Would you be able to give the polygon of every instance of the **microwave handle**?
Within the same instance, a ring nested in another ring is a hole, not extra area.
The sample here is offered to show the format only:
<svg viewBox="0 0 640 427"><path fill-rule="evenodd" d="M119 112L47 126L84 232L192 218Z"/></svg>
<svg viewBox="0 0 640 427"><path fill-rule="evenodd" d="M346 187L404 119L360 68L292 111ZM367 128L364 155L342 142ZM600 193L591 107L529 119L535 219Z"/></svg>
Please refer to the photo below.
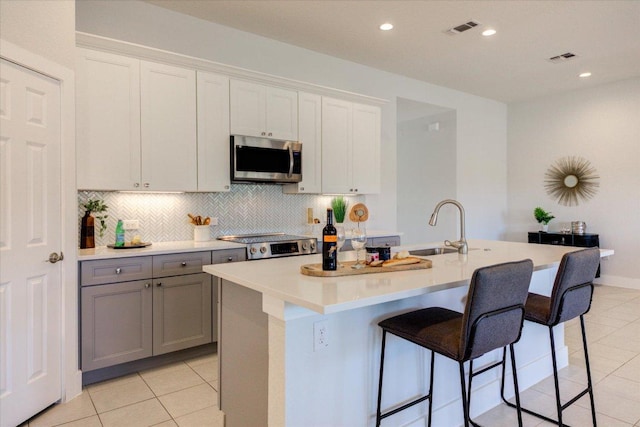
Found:
<svg viewBox="0 0 640 427"><path fill-rule="evenodd" d="M293 174L294 162L293 147L291 146L288 147L289 155L289 171L287 175L288 178L291 178Z"/></svg>

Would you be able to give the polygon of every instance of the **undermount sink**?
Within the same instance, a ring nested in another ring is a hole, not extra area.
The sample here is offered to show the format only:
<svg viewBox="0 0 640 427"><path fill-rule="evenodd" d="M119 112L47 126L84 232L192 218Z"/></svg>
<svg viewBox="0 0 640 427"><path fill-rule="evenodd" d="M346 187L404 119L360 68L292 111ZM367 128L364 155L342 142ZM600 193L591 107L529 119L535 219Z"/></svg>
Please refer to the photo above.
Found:
<svg viewBox="0 0 640 427"><path fill-rule="evenodd" d="M444 247L436 247L432 248L427 248L423 249L411 250L408 252L412 255L419 256L429 256L445 254L452 253L457 253L458 251L457 249Z"/></svg>

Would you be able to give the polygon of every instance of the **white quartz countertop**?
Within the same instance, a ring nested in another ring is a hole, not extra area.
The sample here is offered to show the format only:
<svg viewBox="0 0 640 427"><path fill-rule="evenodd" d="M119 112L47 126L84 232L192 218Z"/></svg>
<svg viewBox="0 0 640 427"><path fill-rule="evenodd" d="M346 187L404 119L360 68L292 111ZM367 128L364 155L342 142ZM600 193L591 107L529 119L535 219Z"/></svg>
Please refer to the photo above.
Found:
<svg viewBox="0 0 640 427"><path fill-rule="evenodd" d="M79 249L78 254L78 261L84 261L98 259L121 258L125 257L155 255L172 253L193 252L211 250L233 249L246 247L246 245L218 240L211 240L203 242L190 241L178 241L156 242L145 248L115 249L104 246L88 249ZM380 237L401 235L403 233L381 230L368 230L367 237ZM317 228L320 230L320 235L300 234L300 236L309 237L316 237L319 241L321 238L321 228Z"/></svg>
<svg viewBox="0 0 640 427"><path fill-rule="evenodd" d="M230 249L245 248L247 245L217 240L213 240L201 242L190 241L179 241L161 242L153 243L149 246L142 248L120 249L114 249L103 246L90 249L80 249L78 253L78 261L83 261L99 259L119 258L137 256L142 256L166 254Z"/></svg>
<svg viewBox="0 0 640 427"><path fill-rule="evenodd" d="M333 313L372 305L451 288L467 285L475 269L485 266L529 258L534 262L534 270L548 269L558 265L563 253L583 248L485 240L469 240L468 256L455 253L425 257L432 260L432 268L428 269L333 277L314 277L300 274L301 265L321 263L321 254L211 265L205 266L203 271L262 293L276 299L321 313ZM442 246L441 242L391 248L392 252ZM355 252L340 253L340 260L355 259ZM613 255L613 250L601 249L601 256Z"/></svg>

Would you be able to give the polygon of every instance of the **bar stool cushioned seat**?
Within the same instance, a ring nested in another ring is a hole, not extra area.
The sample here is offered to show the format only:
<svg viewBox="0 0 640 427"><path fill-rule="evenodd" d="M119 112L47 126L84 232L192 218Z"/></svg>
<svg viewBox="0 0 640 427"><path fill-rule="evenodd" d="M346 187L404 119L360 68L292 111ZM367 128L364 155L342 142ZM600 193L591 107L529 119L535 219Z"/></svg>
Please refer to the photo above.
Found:
<svg viewBox="0 0 640 427"><path fill-rule="evenodd" d="M590 396L593 426L597 425L586 337L583 315L589 311L592 299L593 289L593 283L600 261L600 250L596 247L566 253L561 260L554 282L551 296L549 297L533 293L529 293L525 308L525 319L532 322L549 327L556 401L557 421L525 408L521 410L563 427L562 416L562 411L586 394ZM580 319L587 378L587 387L565 404L561 405L553 327L576 317ZM503 400L511 406L515 406L507 401L503 395Z"/></svg>
<svg viewBox="0 0 640 427"><path fill-rule="evenodd" d="M533 267L531 259L479 268L474 272L470 282L465 309L463 313L439 307L421 309L389 318L378 323L383 332L378 397L377 426L382 419L423 401L429 399L429 426L431 423L434 352L459 362L465 426L469 426L469 407L465 383L463 363L475 359L490 351L510 346L519 339L524 319L524 306L528 293ZM385 346L387 332L433 351L431 357L431 373L429 393L407 404L383 414L380 409ZM504 365L504 360L482 370L478 374L497 366ZM515 361L512 365L517 399L517 379L515 373ZM469 400L473 367L471 363L469 374Z"/></svg>

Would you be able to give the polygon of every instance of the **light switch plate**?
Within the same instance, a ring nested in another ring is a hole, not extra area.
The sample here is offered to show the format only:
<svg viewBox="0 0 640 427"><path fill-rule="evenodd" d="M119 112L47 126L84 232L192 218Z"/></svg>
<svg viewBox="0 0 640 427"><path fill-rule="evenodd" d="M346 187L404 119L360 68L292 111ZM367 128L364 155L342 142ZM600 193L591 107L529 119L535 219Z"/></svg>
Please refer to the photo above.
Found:
<svg viewBox="0 0 640 427"><path fill-rule="evenodd" d="M136 230L140 228L139 224L139 220L123 220L123 228L126 230Z"/></svg>

